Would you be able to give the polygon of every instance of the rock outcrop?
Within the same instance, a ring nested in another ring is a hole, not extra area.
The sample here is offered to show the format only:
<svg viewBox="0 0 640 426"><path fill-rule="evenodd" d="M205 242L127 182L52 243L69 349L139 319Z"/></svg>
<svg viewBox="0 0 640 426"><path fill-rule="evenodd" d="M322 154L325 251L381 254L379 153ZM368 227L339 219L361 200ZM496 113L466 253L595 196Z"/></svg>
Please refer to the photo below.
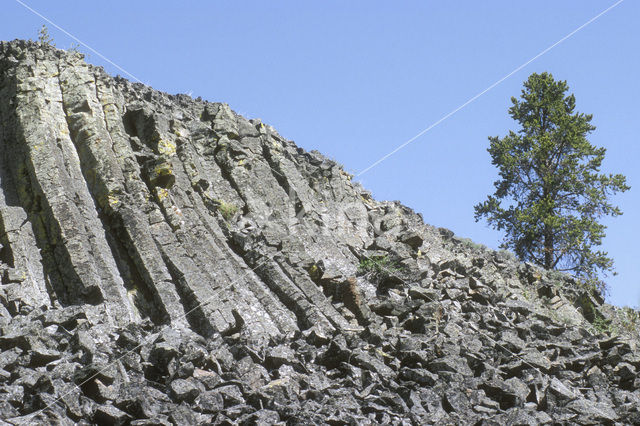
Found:
<svg viewBox="0 0 640 426"><path fill-rule="evenodd" d="M377 202L338 165L317 152L305 152L265 123L240 117L226 105L170 95L107 74L100 68L85 64L81 55L31 41L0 42L0 391L0 424L479 424L640 424L640 350L632 312L618 312L568 277L519 263L506 252L495 252L423 223L422 217L397 202Z"/></svg>

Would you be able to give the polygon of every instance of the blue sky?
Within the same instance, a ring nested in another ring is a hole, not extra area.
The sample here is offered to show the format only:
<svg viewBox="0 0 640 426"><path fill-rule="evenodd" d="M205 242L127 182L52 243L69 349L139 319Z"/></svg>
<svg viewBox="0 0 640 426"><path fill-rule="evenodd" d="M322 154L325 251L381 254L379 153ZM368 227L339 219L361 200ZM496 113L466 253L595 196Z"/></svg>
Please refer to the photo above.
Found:
<svg viewBox="0 0 640 426"><path fill-rule="evenodd" d="M504 0L439 2L431 1L380 2L376 1L271 2L253 1L235 2L113 1L105 2L22 0L144 82L169 93L188 93L212 101L227 102L234 110L250 118L262 118L305 149L316 149L340 162L356 174L611 5L616 1L593 0L517 2ZM593 114L596 127L590 142L608 149L602 172L626 174L632 191L613 197L625 215L603 221L609 226L603 248L614 258L619 276L609 278L611 304L637 306L640 301L640 273L638 240L640 236L640 174L636 165L640 156L637 134L640 63L639 2L627 0L481 97L357 179L379 199L399 200L423 214L427 223L452 229L456 234L497 249L502 235L473 220L473 206L491 193L497 174L486 151L488 136L503 135L510 129L518 129L507 113L511 96L519 96L523 81L533 72L550 71L556 79L567 80L580 112ZM4 0L0 28L0 39L35 38L43 21L14 0ZM58 47L66 48L75 43L57 29L48 26ZM87 61L103 66L112 74L125 74L90 52Z"/></svg>

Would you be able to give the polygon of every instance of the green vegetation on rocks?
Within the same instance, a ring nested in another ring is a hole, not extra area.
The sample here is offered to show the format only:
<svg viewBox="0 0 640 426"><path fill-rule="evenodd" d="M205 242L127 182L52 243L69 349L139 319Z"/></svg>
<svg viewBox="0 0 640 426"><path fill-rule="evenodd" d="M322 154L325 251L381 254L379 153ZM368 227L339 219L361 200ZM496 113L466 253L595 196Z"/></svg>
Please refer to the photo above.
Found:
<svg viewBox="0 0 640 426"><path fill-rule="evenodd" d="M225 220L229 221L238 211L238 207L232 203L228 203L222 200L219 200L219 204L218 209Z"/></svg>
<svg viewBox="0 0 640 426"><path fill-rule="evenodd" d="M372 282L379 283L391 277L396 276L402 271L397 262L392 260L388 255L375 256L367 257L361 260L358 267L358 274L367 276L368 279Z"/></svg>
<svg viewBox="0 0 640 426"><path fill-rule="evenodd" d="M55 46L53 39L50 35L48 29L47 25L42 25L42 26L38 33L38 41L41 43L53 46Z"/></svg>

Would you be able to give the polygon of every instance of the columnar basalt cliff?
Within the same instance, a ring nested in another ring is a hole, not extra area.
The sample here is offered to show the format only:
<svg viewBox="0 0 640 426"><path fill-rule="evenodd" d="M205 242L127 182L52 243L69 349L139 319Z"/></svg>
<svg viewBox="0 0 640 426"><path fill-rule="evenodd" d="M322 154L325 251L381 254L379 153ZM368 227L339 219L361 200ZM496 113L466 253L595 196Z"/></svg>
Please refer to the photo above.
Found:
<svg viewBox="0 0 640 426"><path fill-rule="evenodd" d="M570 277L518 263L507 252L495 252L423 223L422 217L397 202L377 202L338 165L317 152L305 152L265 123L240 117L226 105L164 94L145 86L107 75L101 68L88 65L79 54L32 42L16 41L0 43L0 405L0 424L443 424L640 424L640 356L637 331L630 326L636 313L618 311L575 283Z"/></svg>

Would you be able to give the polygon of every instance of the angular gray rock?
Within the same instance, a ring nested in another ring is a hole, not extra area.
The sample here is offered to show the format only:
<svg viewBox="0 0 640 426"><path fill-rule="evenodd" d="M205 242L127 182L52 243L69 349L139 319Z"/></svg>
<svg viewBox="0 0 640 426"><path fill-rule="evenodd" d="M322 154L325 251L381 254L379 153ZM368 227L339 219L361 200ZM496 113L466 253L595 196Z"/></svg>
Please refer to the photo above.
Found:
<svg viewBox="0 0 640 426"><path fill-rule="evenodd" d="M264 123L239 116L226 105L162 93L108 74L84 62L81 55L38 43L17 40L0 43L0 415L3 424L550 424L640 424L638 313L614 309L567 276L519 263L507 252L495 252L424 223L421 216L397 202L377 202L336 163L313 151L308 153Z"/></svg>

